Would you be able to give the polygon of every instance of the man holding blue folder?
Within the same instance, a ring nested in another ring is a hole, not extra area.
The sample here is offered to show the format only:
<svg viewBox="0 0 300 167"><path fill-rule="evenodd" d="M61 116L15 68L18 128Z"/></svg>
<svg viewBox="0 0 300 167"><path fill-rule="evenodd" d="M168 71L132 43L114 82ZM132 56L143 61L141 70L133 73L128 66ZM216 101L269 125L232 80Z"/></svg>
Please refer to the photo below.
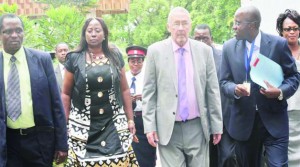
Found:
<svg viewBox="0 0 300 167"><path fill-rule="evenodd" d="M250 6L238 8L235 14L233 29L235 32L235 38L231 39L225 43L223 49L220 84L222 92L229 98L228 111L224 117L225 131L220 144L221 148L233 148L229 151L235 159L239 166L248 167L255 167L260 166L262 150L263 145L265 148L265 154L268 160L267 162L268 166L277 167L287 166L288 159L287 152L289 134L287 108L287 104L286 99L292 96L298 88L300 77L289 49L287 43L283 38L263 33L259 30L261 19L260 12L256 7ZM250 75L251 66L259 54L266 56L281 66L284 74L284 79L279 87L275 87L266 81L267 89L261 87L253 81ZM221 151L221 159L229 154L225 155ZM227 143L227 147L221 145Z"/></svg>

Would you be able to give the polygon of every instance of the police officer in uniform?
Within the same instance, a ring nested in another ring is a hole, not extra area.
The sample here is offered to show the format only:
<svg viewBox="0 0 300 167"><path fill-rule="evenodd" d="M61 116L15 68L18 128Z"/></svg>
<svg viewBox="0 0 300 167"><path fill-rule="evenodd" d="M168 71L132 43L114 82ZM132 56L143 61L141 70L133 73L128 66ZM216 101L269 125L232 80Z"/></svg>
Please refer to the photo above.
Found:
<svg viewBox="0 0 300 167"><path fill-rule="evenodd" d="M155 167L156 157L156 148L150 145L144 132L143 122L142 115L142 93L144 76L143 65L147 50L145 48L138 46L131 46L126 48L126 52L128 56L128 62L130 69L126 74L127 81L129 86L133 104L134 115L134 119L136 130L136 134L135 138L139 141L137 142L133 142L132 145L135 153L137 157L138 162L141 167Z"/></svg>

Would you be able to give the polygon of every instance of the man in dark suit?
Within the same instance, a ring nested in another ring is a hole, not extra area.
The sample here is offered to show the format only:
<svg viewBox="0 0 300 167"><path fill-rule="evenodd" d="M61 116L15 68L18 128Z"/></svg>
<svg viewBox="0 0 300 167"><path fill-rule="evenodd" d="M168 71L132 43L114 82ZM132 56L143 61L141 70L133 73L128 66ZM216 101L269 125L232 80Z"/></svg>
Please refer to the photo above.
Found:
<svg viewBox="0 0 300 167"><path fill-rule="evenodd" d="M206 24L200 24L196 26L194 32L194 39L205 43L211 47L213 51L213 54L215 65L217 72L218 80L220 77L220 69L219 71L221 64L221 60L222 60L221 56L222 52L220 49L216 48L214 43L213 42L213 36L212 36L210 27Z"/></svg>
<svg viewBox="0 0 300 167"><path fill-rule="evenodd" d="M66 121L60 96L52 64L50 55L44 52L39 51L23 47L24 25L21 19L17 16L13 14L3 14L0 19L0 37L3 44L3 52L0 53L0 84L2 101L1 102L0 114L5 114L6 124L6 138L1 135L1 147L0 150L3 155L6 152L1 150L7 149L7 164L5 155L1 165L9 167L25 166L36 167L51 167L54 159L57 164L64 162L67 155L67 140Z"/></svg>
<svg viewBox="0 0 300 167"><path fill-rule="evenodd" d="M6 161L6 142L5 144L6 140L6 119L5 115L4 108L3 104L5 104L2 97L3 91L3 87L4 86L0 85L0 94L1 92L0 101L0 167L5 167Z"/></svg>
<svg viewBox="0 0 300 167"><path fill-rule="evenodd" d="M196 26L194 32L194 39L205 43L211 47L212 48L215 65L217 73L218 79L220 78L220 69L222 57L221 56L222 51L216 48L213 43L213 38L212 36L210 27L206 24L200 24ZM209 150L210 154L209 152L210 164L209 162L210 167L217 167L218 165L218 154L217 145L212 144L213 138L212 134L210 137ZM223 103L224 98L222 97L222 93L221 95L221 102Z"/></svg>
<svg viewBox="0 0 300 167"><path fill-rule="evenodd" d="M226 148L231 149L231 155L236 158L239 166L248 167L253 167L260 166L260 160L263 145L265 149L268 162L268 166L287 166L288 159L287 155L288 141L288 127L287 104L286 99L293 95L297 89L300 77L289 49L287 43L283 38L263 33L259 30L261 19L260 13L258 9L252 6L246 6L238 9L235 14L233 30L235 31L235 38L231 39L225 43L223 49L220 84L223 92L229 99L228 112L225 113L224 120L225 130L220 144L225 141L228 144ZM280 65L284 74L284 80L278 88L273 86L266 81L267 89L262 88L251 80L249 73L253 61L259 53L271 59ZM250 90L247 88L250 83Z"/></svg>

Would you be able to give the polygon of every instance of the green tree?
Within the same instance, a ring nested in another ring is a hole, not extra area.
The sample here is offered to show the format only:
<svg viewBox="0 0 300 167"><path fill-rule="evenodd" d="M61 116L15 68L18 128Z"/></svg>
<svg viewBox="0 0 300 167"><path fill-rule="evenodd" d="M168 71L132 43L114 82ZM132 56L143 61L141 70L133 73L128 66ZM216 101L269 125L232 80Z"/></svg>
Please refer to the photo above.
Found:
<svg viewBox="0 0 300 167"><path fill-rule="evenodd" d="M150 0L152 1L144 0L131 0L130 6L129 13L125 14L105 15L103 16L108 25L109 29L110 29L111 41L115 41L118 46L125 47L129 45L135 44L147 47L147 46L156 41L160 39L166 38L168 35L166 27L166 20L169 9L169 4L167 0Z"/></svg>
<svg viewBox="0 0 300 167"><path fill-rule="evenodd" d="M211 27L215 42L220 43L227 40L232 37L231 24L232 26L234 12L241 5L239 0L162 0L131 0L128 14L106 15L103 16L108 25L110 32L111 41L115 41L116 44L122 48L124 48L129 45L135 44L147 47L154 42L160 40L167 38L169 34L166 27L168 14L170 9L176 6L181 6L190 11L192 19L192 24L193 28L198 24L205 23ZM193 31L192 29L191 36L193 36Z"/></svg>
<svg viewBox="0 0 300 167"><path fill-rule="evenodd" d="M233 18L234 14L238 7L240 7L240 1L234 0L209 0L211 1L203 0L195 0L192 4L192 8L191 13L193 20L193 27L194 27L198 24L205 23L209 25L211 27L213 36L215 41L219 43L222 43L227 40L233 36L232 28Z"/></svg>
<svg viewBox="0 0 300 167"><path fill-rule="evenodd" d="M85 17L82 13L78 12L78 11L75 7L63 6L57 7L59 8L52 7L46 11L46 16L35 21L35 25L32 25L32 28L38 35L27 37L31 40L36 42L34 43L30 43L32 47L42 49L48 51L52 51L56 44L60 42L64 42L68 44L72 48L78 45L80 38L81 27L82 27Z"/></svg>
<svg viewBox="0 0 300 167"><path fill-rule="evenodd" d="M19 7L15 4L10 5L6 3L2 3L1 5L0 3L0 15L4 14L5 13L16 13L18 8Z"/></svg>

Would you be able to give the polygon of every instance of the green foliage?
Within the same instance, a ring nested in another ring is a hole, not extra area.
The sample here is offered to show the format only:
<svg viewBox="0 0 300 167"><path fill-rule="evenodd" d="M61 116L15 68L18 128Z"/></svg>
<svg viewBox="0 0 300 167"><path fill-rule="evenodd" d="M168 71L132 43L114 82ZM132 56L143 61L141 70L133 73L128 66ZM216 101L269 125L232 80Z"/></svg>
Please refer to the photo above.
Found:
<svg viewBox="0 0 300 167"><path fill-rule="evenodd" d="M168 13L169 9L169 5L168 1L164 0L150 0L152 1L144 0L132 0L130 4L129 14L105 15L104 18L110 30L111 41L115 41L118 46L121 46L121 48L125 48L127 46L135 44L147 47L150 44L162 39L166 38L168 35L166 28L166 20Z"/></svg>
<svg viewBox="0 0 300 167"><path fill-rule="evenodd" d="M19 7L15 4L10 5L6 3L2 3L1 5L0 3L0 15L4 14L5 13L16 13L18 8Z"/></svg>
<svg viewBox="0 0 300 167"><path fill-rule="evenodd" d="M206 23L212 28L212 33L215 42L222 43L232 37L232 29L231 27L233 20L234 13L240 5L240 0L166 0L131 0L129 11L127 14L109 15L105 15L103 17L108 25L110 32L110 41L113 41L122 48L134 44L144 46L146 47L157 41L167 38L169 34L166 28L168 14L171 8L177 6L181 6L190 11L192 19L193 28L198 24ZM192 29L190 36L193 37L193 29Z"/></svg>
<svg viewBox="0 0 300 167"><path fill-rule="evenodd" d="M36 20L34 24L31 23L31 30L30 28L32 34L25 34L30 41L26 43L31 47L38 48L43 50L50 51L54 48L57 43L64 42L68 44L72 49L79 44L81 28L85 18L83 14L81 14L75 7L63 6L57 7L59 8L52 7L46 11L46 17L41 18Z"/></svg>
<svg viewBox="0 0 300 167"><path fill-rule="evenodd" d="M109 41L116 44L124 52L125 48L130 45L140 45L146 47L155 42L170 37L166 27L168 14L171 8L178 6L184 7L190 11L192 19L192 25L194 29L197 24L206 23L211 27L213 36L215 42L220 43L227 40L232 37L232 26L234 13L240 5L240 0L130 0L129 13L123 14L102 15L109 28ZM35 20L31 20L22 16L25 27L25 38L24 45L31 47L49 51L53 50L54 46L60 42L66 42L73 48L78 45L80 38L80 34L83 23L85 19L85 8L93 7L100 0L34 0L43 3L54 5L46 11L46 16ZM8 12L15 13L17 9L17 5L8 5L4 3L0 5L0 13ZM190 34L193 37L193 28Z"/></svg>
<svg viewBox="0 0 300 167"><path fill-rule="evenodd" d="M232 29L233 18L234 14L238 7L240 7L240 1L238 0L209 0L211 1L203 0L196 0L192 3L192 7L191 14L193 19L193 23L194 27L198 24L204 23L209 25L210 26L212 30L212 34L214 38L214 41L218 43L222 43L232 37L233 34Z"/></svg>

